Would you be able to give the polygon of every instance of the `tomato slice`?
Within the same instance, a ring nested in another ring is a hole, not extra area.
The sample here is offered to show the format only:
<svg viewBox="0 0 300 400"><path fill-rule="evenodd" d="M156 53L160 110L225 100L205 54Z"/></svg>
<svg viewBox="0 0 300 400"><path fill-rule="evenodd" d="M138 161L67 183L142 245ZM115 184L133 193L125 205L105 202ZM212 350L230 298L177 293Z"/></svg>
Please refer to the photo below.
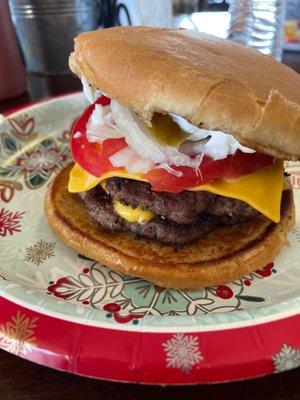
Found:
<svg viewBox="0 0 300 400"><path fill-rule="evenodd" d="M99 104L103 106L109 105L111 100L103 95L97 99L94 104L88 106L82 115L75 124L72 129L71 142L71 149L74 161L80 165L81 167L94 176L99 177L105 172L117 169L113 167L109 160L110 156L125 147L127 146L124 138L114 139L106 139L102 144L96 143L91 143L87 140L86 133L86 125L95 107L95 104Z"/></svg>
<svg viewBox="0 0 300 400"><path fill-rule="evenodd" d="M210 183L215 180L220 178L233 180L245 175L250 174L273 163L274 161L273 157L258 153L244 153L239 150L233 155L229 155L226 159L215 161L205 155L201 164L197 169L181 166L169 166L174 170L180 172L182 176L177 176L160 167L151 170L142 176L151 184L153 191L179 192L183 190ZM127 146L126 142L124 138L104 140L102 144L88 142L86 135L86 125L95 107L95 103L104 106L109 105L111 100L105 96L101 96L96 102L88 107L83 114L75 124L72 130L71 143L71 147L74 161L93 176L99 177L105 172L116 170L109 161L109 157L123 148Z"/></svg>
<svg viewBox="0 0 300 400"><path fill-rule="evenodd" d="M215 161L208 157L204 157L201 164L196 170L189 167L183 167L171 166L171 168L182 173L182 176L177 176L162 168L157 168L150 171L144 175L144 178L148 180L154 191L180 192L180 191L191 188L210 183L216 179L231 179L233 180L245 175L250 174L273 163L274 161L273 157L258 153L244 153L239 150L233 155L229 156L225 159Z"/></svg>

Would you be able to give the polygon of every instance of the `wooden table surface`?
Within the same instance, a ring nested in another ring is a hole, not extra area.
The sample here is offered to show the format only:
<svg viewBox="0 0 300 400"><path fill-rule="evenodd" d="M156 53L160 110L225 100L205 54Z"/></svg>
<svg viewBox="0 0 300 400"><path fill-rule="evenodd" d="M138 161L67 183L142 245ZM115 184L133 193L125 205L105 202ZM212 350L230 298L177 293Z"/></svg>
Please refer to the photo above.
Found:
<svg viewBox="0 0 300 400"><path fill-rule="evenodd" d="M295 370L280 374L248 381L222 384L218 385L207 385L168 387L144 386L100 381L76 376L37 365L0 350L0 400L74 400L79 399L90 400L118 400L141 399L145 400L178 399L187 400L191 399L212 400L222 399L235 400L300 400L300 368ZM56 76L50 77L28 76L29 88L28 93L17 98L0 102L0 113L29 101L51 96L57 94L81 89L80 81L72 76ZM300 73L300 53L285 53L283 61Z"/></svg>

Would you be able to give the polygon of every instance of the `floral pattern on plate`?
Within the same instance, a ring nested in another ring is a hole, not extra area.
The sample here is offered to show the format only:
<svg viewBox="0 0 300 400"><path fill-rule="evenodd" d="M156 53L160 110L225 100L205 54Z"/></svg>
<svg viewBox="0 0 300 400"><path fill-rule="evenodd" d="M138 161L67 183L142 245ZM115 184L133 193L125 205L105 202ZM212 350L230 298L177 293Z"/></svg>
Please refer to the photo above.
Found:
<svg viewBox="0 0 300 400"><path fill-rule="evenodd" d="M242 302L264 302L264 298L247 294L247 288L257 280L265 278L276 272L273 263L268 264L264 268L236 281L229 285L223 285L203 289L199 291L177 290L165 289L138 278L127 277L111 271L95 262L88 260L92 266L83 268L77 276L71 275L59 278L56 282L50 281L47 290L49 294L63 300L90 306L96 309L105 309L106 304L115 304L117 308L131 314L152 315L152 316L165 315L170 316L204 314L211 312L215 313L242 309Z"/></svg>

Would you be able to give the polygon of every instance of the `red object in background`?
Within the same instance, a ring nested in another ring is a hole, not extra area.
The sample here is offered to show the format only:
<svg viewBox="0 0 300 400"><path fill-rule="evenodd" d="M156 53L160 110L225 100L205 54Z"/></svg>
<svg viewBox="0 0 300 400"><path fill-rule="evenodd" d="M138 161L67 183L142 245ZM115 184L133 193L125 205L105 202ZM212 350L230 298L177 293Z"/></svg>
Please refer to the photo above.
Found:
<svg viewBox="0 0 300 400"><path fill-rule="evenodd" d="M0 100L9 99L18 96L26 91L26 77L19 50L16 35L13 26L10 14L7 0L0 1L0 79Z"/></svg>

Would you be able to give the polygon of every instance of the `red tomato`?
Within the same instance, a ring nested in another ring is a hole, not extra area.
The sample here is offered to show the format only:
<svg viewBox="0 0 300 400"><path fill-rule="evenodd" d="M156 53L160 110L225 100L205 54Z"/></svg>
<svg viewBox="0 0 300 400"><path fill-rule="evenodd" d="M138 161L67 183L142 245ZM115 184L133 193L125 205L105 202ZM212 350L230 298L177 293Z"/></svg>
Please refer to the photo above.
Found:
<svg viewBox="0 0 300 400"><path fill-rule="evenodd" d="M161 167L153 169L144 175L151 185L153 190L158 191L177 192L197 186L207 184L216 179L222 178L229 179L236 179L240 177L254 172L273 163L274 159L270 156L258 153L244 153L238 150L235 154L224 159L214 161L205 155L199 168L195 169L188 167L171 166L171 168L182 173L181 176L176 176L170 173ZM94 104L89 106L73 127L71 141L71 147L74 161L91 174L97 177L101 176L105 172L117 169L113 167L109 160L110 156L127 146L126 142L124 138L116 139L106 139L102 144L89 142L86 137L86 125L95 107L95 103L105 106L110 104L110 99L105 96L101 96Z"/></svg>
<svg viewBox="0 0 300 400"><path fill-rule="evenodd" d="M175 170L183 173L180 177L171 174L162 168L153 169L143 176L150 182L153 191L181 192L180 191L209 183L216 179L222 178L229 179L236 179L244 175L250 174L273 163L273 157L258 153L244 153L238 150L235 154L226 158L227 159L213 161L211 158L205 156L199 168L195 169L188 167L184 167L170 166Z"/></svg>
<svg viewBox="0 0 300 400"><path fill-rule="evenodd" d="M106 106L110 104L110 99L105 96L101 96L96 102L88 107L87 108L75 124L72 130L71 141L71 148L74 161L91 174L97 177L101 176L104 172L116 169L112 165L109 160L110 156L123 148L127 145L124 138L114 139L106 139L102 144L96 143L91 143L87 140L86 133L86 125L95 107L95 104L99 104L103 106Z"/></svg>

